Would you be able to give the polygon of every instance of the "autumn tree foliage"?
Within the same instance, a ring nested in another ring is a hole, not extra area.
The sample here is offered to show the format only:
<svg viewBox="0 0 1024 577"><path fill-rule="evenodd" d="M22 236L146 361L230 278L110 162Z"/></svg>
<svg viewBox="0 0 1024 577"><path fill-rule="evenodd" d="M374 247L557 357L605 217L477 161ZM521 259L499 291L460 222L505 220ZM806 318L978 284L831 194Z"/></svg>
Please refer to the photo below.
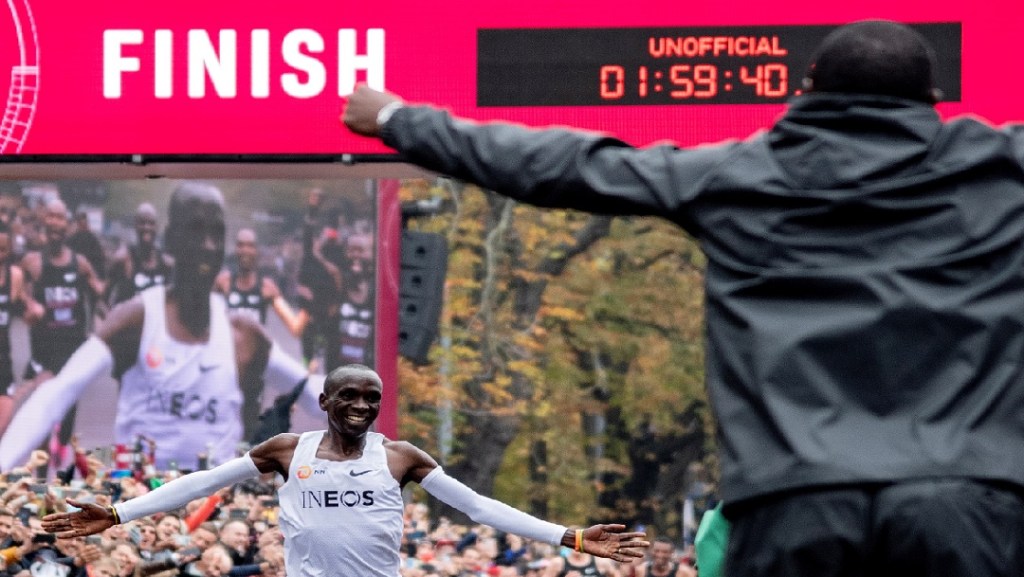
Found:
<svg viewBox="0 0 1024 577"><path fill-rule="evenodd" d="M439 197L446 209L439 215L410 221L409 228L445 234L450 248L441 337L431 353L432 364L418 368L404 362L400 368L402 434L444 457L446 469L483 494L491 494L548 518L571 522L614 520L642 523L663 534L678 534L680 503L693 479L694 464L708 465L713 477L711 427L703 385L703 257L695 243L673 224L649 218L612 218L571 211L540 210L450 179L404 181L401 191L403 202Z"/></svg>

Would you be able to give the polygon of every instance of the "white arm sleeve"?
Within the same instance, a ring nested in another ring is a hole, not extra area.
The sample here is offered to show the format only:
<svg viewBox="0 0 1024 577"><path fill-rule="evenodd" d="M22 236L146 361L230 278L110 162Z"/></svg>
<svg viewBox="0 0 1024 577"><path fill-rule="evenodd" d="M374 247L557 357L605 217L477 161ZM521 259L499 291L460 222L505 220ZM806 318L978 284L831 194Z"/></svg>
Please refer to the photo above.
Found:
<svg viewBox="0 0 1024 577"><path fill-rule="evenodd" d="M181 507L195 499L208 496L219 489L259 475L260 473L250 455L246 454L209 470L197 471L173 480L140 497L119 503L115 505L121 523Z"/></svg>
<svg viewBox="0 0 1024 577"><path fill-rule="evenodd" d="M267 385L280 392L288 391L309 374L308 369L298 360L286 353L276 341L272 341L267 364L264 374L264 379Z"/></svg>
<svg viewBox="0 0 1024 577"><path fill-rule="evenodd" d="M75 351L57 375L38 386L15 415L0 443L0 471L6 471L25 462L33 449L39 447L49 433L81 395L85 388L97 378L109 376L113 365L113 357L107 344L97 336L91 336Z"/></svg>
<svg viewBox="0 0 1024 577"><path fill-rule="evenodd" d="M306 385L301 396L299 397L298 402L308 412L315 415L323 413L319 405L319 397L323 390L326 376L321 374L310 374L306 382Z"/></svg>
<svg viewBox="0 0 1024 577"><path fill-rule="evenodd" d="M480 495L464 484L446 474L441 467L437 467L419 483L427 492L447 504L465 513L475 522L530 539L559 546L567 528L539 519L503 503Z"/></svg>
<svg viewBox="0 0 1024 577"><path fill-rule="evenodd" d="M308 412L315 415L320 413L318 398L323 389L324 375L311 375L308 370L303 364L286 353L276 342L272 342L267 366L264 376L264 382L270 387L280 392L287 392L297 385L302 379L307 379L305 389L296 402Z"/></svg>

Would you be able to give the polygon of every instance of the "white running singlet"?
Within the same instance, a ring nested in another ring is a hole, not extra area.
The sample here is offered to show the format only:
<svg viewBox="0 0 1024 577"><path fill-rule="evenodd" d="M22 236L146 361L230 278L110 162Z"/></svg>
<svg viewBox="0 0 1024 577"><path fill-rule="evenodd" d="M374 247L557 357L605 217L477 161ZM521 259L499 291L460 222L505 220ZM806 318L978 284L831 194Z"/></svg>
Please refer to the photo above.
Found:
<svg viewBox="0 0 1024 577"><path fill-rule="evenodd" d="M390 473L383 444L385 436L374 432L367 432L362 456L355 460L333 461L316 458L316 452L327 431L312 431L301 435L290 465L288 479L278 490L280 506L279 524L285 538L286 574L290 577L398 577L400 567L399 552L403 527L403 502L400 486Z"/></svg>
<svg viewBox="0 0 1024 577"><path fill-rule="evenodd" d="M243 398L239 385L232 331L223 295L210 293L210 337L207 343L182 343L170 337L166 329L165 286L155 286L141 292L145 313L137 361L122 375L114 437L118 443L132 444L140 434L156 441L156 467L160 470L167 469L172 460L178 467L196 469L199 455L208 451L212 466L234 458L243 433L241 410Z"/></svg>

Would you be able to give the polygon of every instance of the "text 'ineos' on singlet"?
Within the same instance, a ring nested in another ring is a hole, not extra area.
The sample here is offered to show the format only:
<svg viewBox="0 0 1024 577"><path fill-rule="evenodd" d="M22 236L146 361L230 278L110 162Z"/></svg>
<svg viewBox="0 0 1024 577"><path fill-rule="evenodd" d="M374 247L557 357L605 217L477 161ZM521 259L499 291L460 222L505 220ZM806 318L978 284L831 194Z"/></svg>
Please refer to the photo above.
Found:
<svg viewBox="0 0 1024 577"><path fill-rule="evenodd" d="M171 267L167 265L164 259L163 254L159 249L154 249L156 264L154 267L146 267L146 262L142 257L138 247L131 247L129 251L132 263L132 269L133 273L131 281L134 289L134 293L139 293L153 286L164 285L169 281L172 270Z"/></svg>
<svg viewBox="0 0 1024 577"><path fill-rule="evenodd" d="M263 283L263 276L257 274L253 288L245 290L238 287L236 274L232 272L230 276L229 290L226 297L228 306L233 312L248 316L261 324L265 324L268 304L262 293Z"/></svg>
<svg viewBox="0 0 1024 577"><path fill-rule="evenodd" d="M51 264L49 258L43 255L41 275L33 282L33 298L45 308L43 317L30 328L32 358L40 367L56 373L81 343L86 340L88 330L86 299L89 290L86 279L80 274L77 253L71 251L68 264L61 266Z"/></svg>
<svg viewBox="0 0 1024 577"><path fill-rule="evenodd" d="M133 443L139 433L156 440L156 467L165 470L173 460L180 468L197 468L199 453L208 453L212 463L222 463L234 457L242 437L241 409L243 398L239 385L232 332L223 296L218 294L210 294L210 336L206 343L183 343L172 338L167 331L165 302L166 287L154 286L142 292L145 316L137 360L122 376L115 430L117 443Z"/></svg>

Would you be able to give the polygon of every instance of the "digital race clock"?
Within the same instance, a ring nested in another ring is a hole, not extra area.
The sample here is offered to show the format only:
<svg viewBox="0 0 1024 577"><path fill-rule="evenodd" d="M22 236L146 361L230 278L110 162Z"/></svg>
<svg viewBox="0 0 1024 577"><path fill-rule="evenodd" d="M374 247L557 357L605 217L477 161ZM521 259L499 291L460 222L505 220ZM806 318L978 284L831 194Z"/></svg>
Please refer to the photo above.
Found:
<svg viewBox="0 0 1024 577"><path fill-rule="evenodd" d="M757 26L646 28L504 29L481 29L478 33L477 106L537 106L685 104L745 104L778 103L800 93L802 81L817 45L836 25L791 25L787 26ZM936 82L946 101L959 101L961 92L961 27L959 23L913 24L935 47L938 66Z"/></svg>

